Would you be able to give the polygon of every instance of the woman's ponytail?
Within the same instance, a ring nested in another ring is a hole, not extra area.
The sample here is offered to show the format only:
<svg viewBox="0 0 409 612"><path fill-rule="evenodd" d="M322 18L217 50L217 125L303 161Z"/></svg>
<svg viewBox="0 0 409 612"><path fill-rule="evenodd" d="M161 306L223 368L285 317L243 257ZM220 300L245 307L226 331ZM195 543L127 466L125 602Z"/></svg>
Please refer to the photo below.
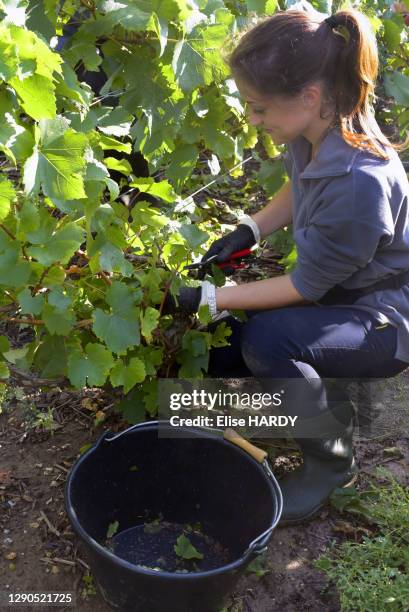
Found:
<svg viewBox="0 0 409 612"><path fill-rule="evenodd" d="M387 155L376 141L390 144L376 123L371 105L371 97L376 97L374 92L378 71L378 56L376 39L372 29L370 23L363 14L351 9L336 13L331 18L333 34L342 38L335 72L334 85L334 97L336 113L339 118L343 138L353 146L369 149L378 156L387 159Z"/></svg>

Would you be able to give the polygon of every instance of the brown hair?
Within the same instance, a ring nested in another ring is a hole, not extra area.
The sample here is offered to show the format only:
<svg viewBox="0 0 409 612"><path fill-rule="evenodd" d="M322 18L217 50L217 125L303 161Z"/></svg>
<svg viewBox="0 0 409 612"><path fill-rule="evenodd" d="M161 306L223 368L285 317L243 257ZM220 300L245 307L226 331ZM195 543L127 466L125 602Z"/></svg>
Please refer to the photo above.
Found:
<svg viewBox="0 0 409 612"><path fill-rule="evenodd" d="M237 47L225 58L234 77L241 79L261 94L267 96L277 94L292 96L299 94L307 84L316 81L323 82L323 94L335 111L334 125L338 125L345 141L352 146L365 149L384 159L390 159L379 143L390 146L399 151L409 147L409 135L404 142L392 144L382 132L371 109L370 97L376 98L374 92L378 69L378 56L376 38L370 23L363 14L353 9L341 10L331 17L330 24L315 14L290 9L275 13L244 32ZM321 110L320 117L326 119Z"/></svg>

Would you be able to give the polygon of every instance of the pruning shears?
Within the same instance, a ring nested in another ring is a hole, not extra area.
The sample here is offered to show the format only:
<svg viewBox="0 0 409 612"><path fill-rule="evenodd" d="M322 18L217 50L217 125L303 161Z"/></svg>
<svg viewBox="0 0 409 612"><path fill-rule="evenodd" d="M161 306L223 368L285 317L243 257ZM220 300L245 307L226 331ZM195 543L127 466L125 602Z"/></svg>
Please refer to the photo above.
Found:
<svg viewBox="0 0 409 612"><path fill-rule="evenodd" d="M251 250L249 249L245 249L232 253L228 261L220 263L213 263L227 275L233 274L238 269L248 268L251 262L256 259ZM216 254L206 260L187 265L184 269L192 270L199 269L197 270L210 269L211 265L218 256L218 254Z"/></svg>

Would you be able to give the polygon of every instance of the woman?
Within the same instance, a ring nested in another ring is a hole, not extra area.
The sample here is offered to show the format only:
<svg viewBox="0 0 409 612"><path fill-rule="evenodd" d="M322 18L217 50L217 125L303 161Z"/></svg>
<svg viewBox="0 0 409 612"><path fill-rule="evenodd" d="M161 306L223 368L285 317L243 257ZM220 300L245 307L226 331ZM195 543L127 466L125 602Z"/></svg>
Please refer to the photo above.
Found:
<svg viewBox="0 0 409 612"><path fill-rule="evenodd" d="M227 320L233 329L230 347L216 349L211 353L209 373L224 376L244 375L265 378L297 379L314 384L292 385L292 400L282 409L296 413L307 423L319 422L315 434L296 438L303 452L303 466L280 480L284 501L282 524L296 523L313 517L336 487L350 485L357 471L352 449L353 407L325 384L323 378L391 377L405 369L409 362L409 183L396 151L408 145L392 145L378 128L370 104L378 69L376 41L367 18L355 10L344 10L322 21L307 13L289 10L263 20L244 35L228 60L238 88L248 106L251 123L269 132L274 143L288 145L284 163L290 179L262 210L240 221L237 229L213 243L204 258L217 255L217 262L226 261L234 251L254 246L262 238L291 223L298 254L296 268L289 274L242 285L216 288L205 280L199 288L181 288L178 307L192 313L207 302L213 315L222 310L243 309L251 316L245 324L230 316Z"/></svg>

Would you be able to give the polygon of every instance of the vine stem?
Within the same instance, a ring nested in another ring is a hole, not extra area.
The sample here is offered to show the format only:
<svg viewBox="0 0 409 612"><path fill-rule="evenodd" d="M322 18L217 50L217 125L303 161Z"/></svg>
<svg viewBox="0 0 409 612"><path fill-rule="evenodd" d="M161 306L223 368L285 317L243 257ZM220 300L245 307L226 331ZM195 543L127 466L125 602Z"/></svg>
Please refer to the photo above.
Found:
<svg viewBox="0 0 409 612"><path fill-rule="evenodd" d="M3 231L13 240L16 240L16 237L2 224L0 224L0 228L4 230Z"/></svg>
<svg viewBox="0 0 409 612"><path fill-rule="evenodd" d="M37 294L37 293L41 288L42 282L48 272L52 266L47 266L43 271L38 282L34 288L32 294L33 296Z"/></svg>
<svg viewBox="0 0 409 612"><path fill-rule="evenodd" d="M0 320L7 322L11 322L19 324L38 325L43 325L46 323L40 319L33 319L13 317L6 317L2 316L4 317L0 317ZM78 322L74 325L74 328L80 328L85 327L93 323L93 319L86 319Z"/></svg>
<svg viewBox="0 0 409 612"><path fill-rule="evenodd" d="M102 271L101 270L98 274L107 285L110 286L112 285L112 281L111 280L108 276L106 272Z"/></svg>
<svg viewBox="0 0 409 612"><path fill-rule="evenodd" d="M43 320L31 319L20 318L12 317L1 317L1 320L8 322L12 322L21 324L38 325L43 325L44 321Z"/></svg>
<svg viewBox="0 0 409 612"><path fill-rule="evenodd" d="M0 224L0 228L14 241L16 240L16 237L9 231L7 227L6 227L2 224ZM25 249L24 245L21 246L23 254L23 255L25 259L29 260L29 258Z"/></svg>
<svg viewBox="0 0 409 612"><path fill-rule="evenodd" d="M93 319L88 319L80 321L73 327L78 328L85 327L92 324L93 323Z"/></svg>
<svg viewBox="0 0 409 612"><path fill-rule="evenodd" d="M170 280L166 283L164 293L159 309L159 315L161 316L164 304L171 284L175 277L177 273L177 271L173 269L172 274Z"/></svg>

